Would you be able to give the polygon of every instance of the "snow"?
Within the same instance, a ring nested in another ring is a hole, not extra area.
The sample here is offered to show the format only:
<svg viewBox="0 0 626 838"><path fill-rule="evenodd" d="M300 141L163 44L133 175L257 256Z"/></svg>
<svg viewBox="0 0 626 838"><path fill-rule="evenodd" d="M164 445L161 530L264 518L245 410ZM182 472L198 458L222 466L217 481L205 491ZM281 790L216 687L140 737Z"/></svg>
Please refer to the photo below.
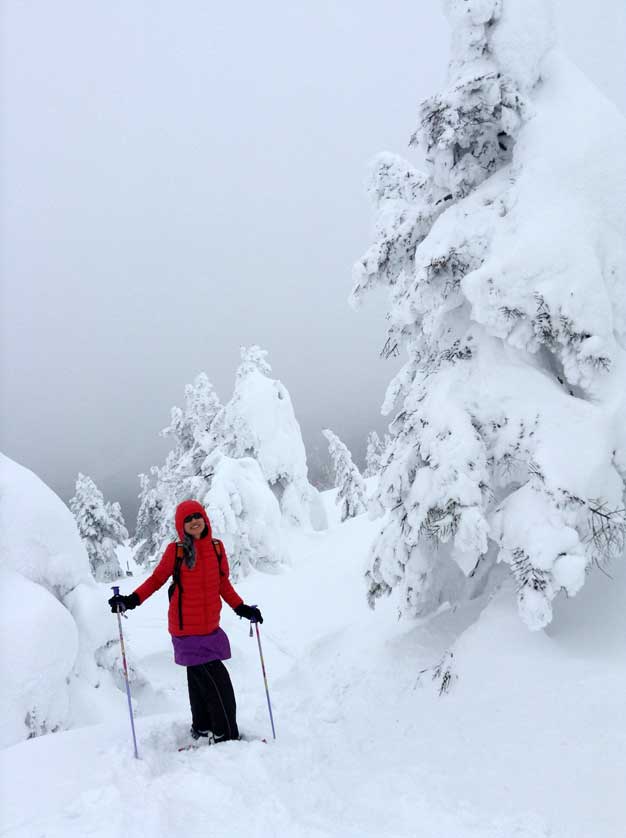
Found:
<svg viewBox="0 0 626 838"><path fill-rule="evenodd" d="M1 569L0 574L2 589L6 593L0 613L2 690L0 708L0 744L4 746L37 733L47 732L63 726L69 714L69 693L66 686L78 652L78 630L69 611L43 587L14 572Z"/></svg>
<svg viewBox="0 0 626 838"><path fill-rule="evenodd" d="M3 640L0 646L0 663L2 674L2 711L0 719L0 746L4 747L46 732L100 721L123 709L123 684L121 680L116 627L112 622L103 589L94 582L89 569L89 560L71 513L56 494L32 472L0 454L0 574L4 595L0 625ZM149 702L152 693L139 671L137 677L144 701Z"/></svg>
<svg viewBox="0 0 626 838"><path fill-rule="evenodd" d="M500 16L491 41L491 48L498 64L506 69L507 73L521 89L529 89L542 74L544 58L555 45L556 35L552 0L505 0L501 5Z"/></svg>
<svg viewBox="0 0 626 838"><path fill-rule="evenodd" d="M92 581L87 555L79 536L74 519L70 511L63 503L34 473L18 465L4 455L0 455L0 554L3 566L8 566L35 583L42 584L53 593L62 596L78 584Z"/></svg>
<svg viewBox="0 0 626 838"><path fill-rule="evenodd" d="M34 739L0 751L1 831L6 838L109 836L126 832L151 838L201 835L315 838L431 838L623 838L626 812L622 791L626 762L626 730L623 724L623 696L626 691L626 568L620 564L611 569L613 580L599 573L589 578L577 601L559 601L549 630L530 634L517 617L513 596L506 589L455 609L444 609L427 621L398 620L393 597L371 612L365 601L364 573L369 545L380 523L364 516L337 523L333 492L323 494L332 528L324 533L289 531L293 566L281 575L256 574L238 582L240 594L263 609L262 640L277 732L272 742L256 641L248 637L248 625L226 609L222 622L231 639L234 657L228 662L237 695L240 726L247 736L268 738L178 752L187 741L188 710L184 669L175 665L166 625L167 595L161 590L123 622L127 645L161 697L137 716L140 761L134 761L127 710L121 702L107 722ZM450 688L440 696L441 677L432 677L441 661L450 672ZM107 585L97 586L103 599L109 595Z"/></svg>

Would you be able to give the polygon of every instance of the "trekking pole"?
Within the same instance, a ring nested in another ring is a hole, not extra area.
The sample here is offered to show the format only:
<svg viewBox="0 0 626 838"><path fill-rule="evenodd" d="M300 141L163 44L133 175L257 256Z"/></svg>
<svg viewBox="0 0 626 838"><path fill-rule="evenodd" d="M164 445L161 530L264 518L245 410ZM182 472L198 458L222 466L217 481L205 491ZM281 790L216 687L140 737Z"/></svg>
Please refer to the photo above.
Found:
<svg viewBox="0 0 626 838"><path fill-rule="evenodd" d="M121 651L128 703L133 741L134 745L134 757L139 760L135 730L133 713L130 690L127 665L125 651L121 620L121 613L118 605L117 616ZM115 596L119 596L119 586L111 586Z"/></svg>
<svg viewBox="0 0 626 838"><path fill-rule="evenodd" d="M262 650L259 629L257 620L251 620L250 627L250 637L253 636L252 624L254 623L256 631L256 635L257 639L262 671L264 680L266 695L269 713L273 736L276 740L276 735L270 699L266 672Z"/></svg>

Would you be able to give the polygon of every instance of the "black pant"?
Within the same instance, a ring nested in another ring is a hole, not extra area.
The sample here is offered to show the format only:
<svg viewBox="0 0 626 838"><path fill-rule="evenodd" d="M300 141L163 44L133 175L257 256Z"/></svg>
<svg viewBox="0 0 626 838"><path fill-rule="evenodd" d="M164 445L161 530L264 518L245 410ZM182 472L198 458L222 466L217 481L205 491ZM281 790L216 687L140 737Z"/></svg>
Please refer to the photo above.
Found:
<svg viewBox="0 0 626 838"><path fill-rule="evenodd" d="M233 688L227 669L219 659L208 663L186 667L193 726L197 731L211 731L217 741L240 738L236 720L236 702Z"/></svg>

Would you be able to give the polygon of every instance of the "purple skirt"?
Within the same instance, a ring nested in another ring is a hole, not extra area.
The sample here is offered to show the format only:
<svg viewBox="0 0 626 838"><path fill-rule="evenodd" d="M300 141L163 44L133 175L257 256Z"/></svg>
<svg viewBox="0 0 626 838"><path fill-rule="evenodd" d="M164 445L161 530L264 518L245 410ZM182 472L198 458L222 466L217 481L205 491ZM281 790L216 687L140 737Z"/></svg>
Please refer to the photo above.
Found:
<svg viewBox="0 0 626 838"><path fill-rule="evenodd" d="M171 636L174 649L174 657L177 664L184 666L191 666L206 663L215 660L225 660L231 658L231 652L229 640L223 629L219 628L207 635Z"/></svg>

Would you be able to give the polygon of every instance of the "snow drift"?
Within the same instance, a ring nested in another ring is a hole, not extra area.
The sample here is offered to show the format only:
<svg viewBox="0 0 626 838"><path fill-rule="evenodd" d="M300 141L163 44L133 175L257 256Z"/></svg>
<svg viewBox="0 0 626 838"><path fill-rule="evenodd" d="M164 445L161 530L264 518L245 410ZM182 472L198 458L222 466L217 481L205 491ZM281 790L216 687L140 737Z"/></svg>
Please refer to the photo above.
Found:
<svg viewBox="0 0 626 838"><path fill-rule="evenodd" d="M0 650L3 685L0 718L0 746L6 746L24 739L78 724L97 721L123 698L116 686L121 686L116 625L108 609L106 598L91 576L88 557L71 513L54 492L33 473L0 454L0 568L4 597L0 620L3 639Z"/></svg>

